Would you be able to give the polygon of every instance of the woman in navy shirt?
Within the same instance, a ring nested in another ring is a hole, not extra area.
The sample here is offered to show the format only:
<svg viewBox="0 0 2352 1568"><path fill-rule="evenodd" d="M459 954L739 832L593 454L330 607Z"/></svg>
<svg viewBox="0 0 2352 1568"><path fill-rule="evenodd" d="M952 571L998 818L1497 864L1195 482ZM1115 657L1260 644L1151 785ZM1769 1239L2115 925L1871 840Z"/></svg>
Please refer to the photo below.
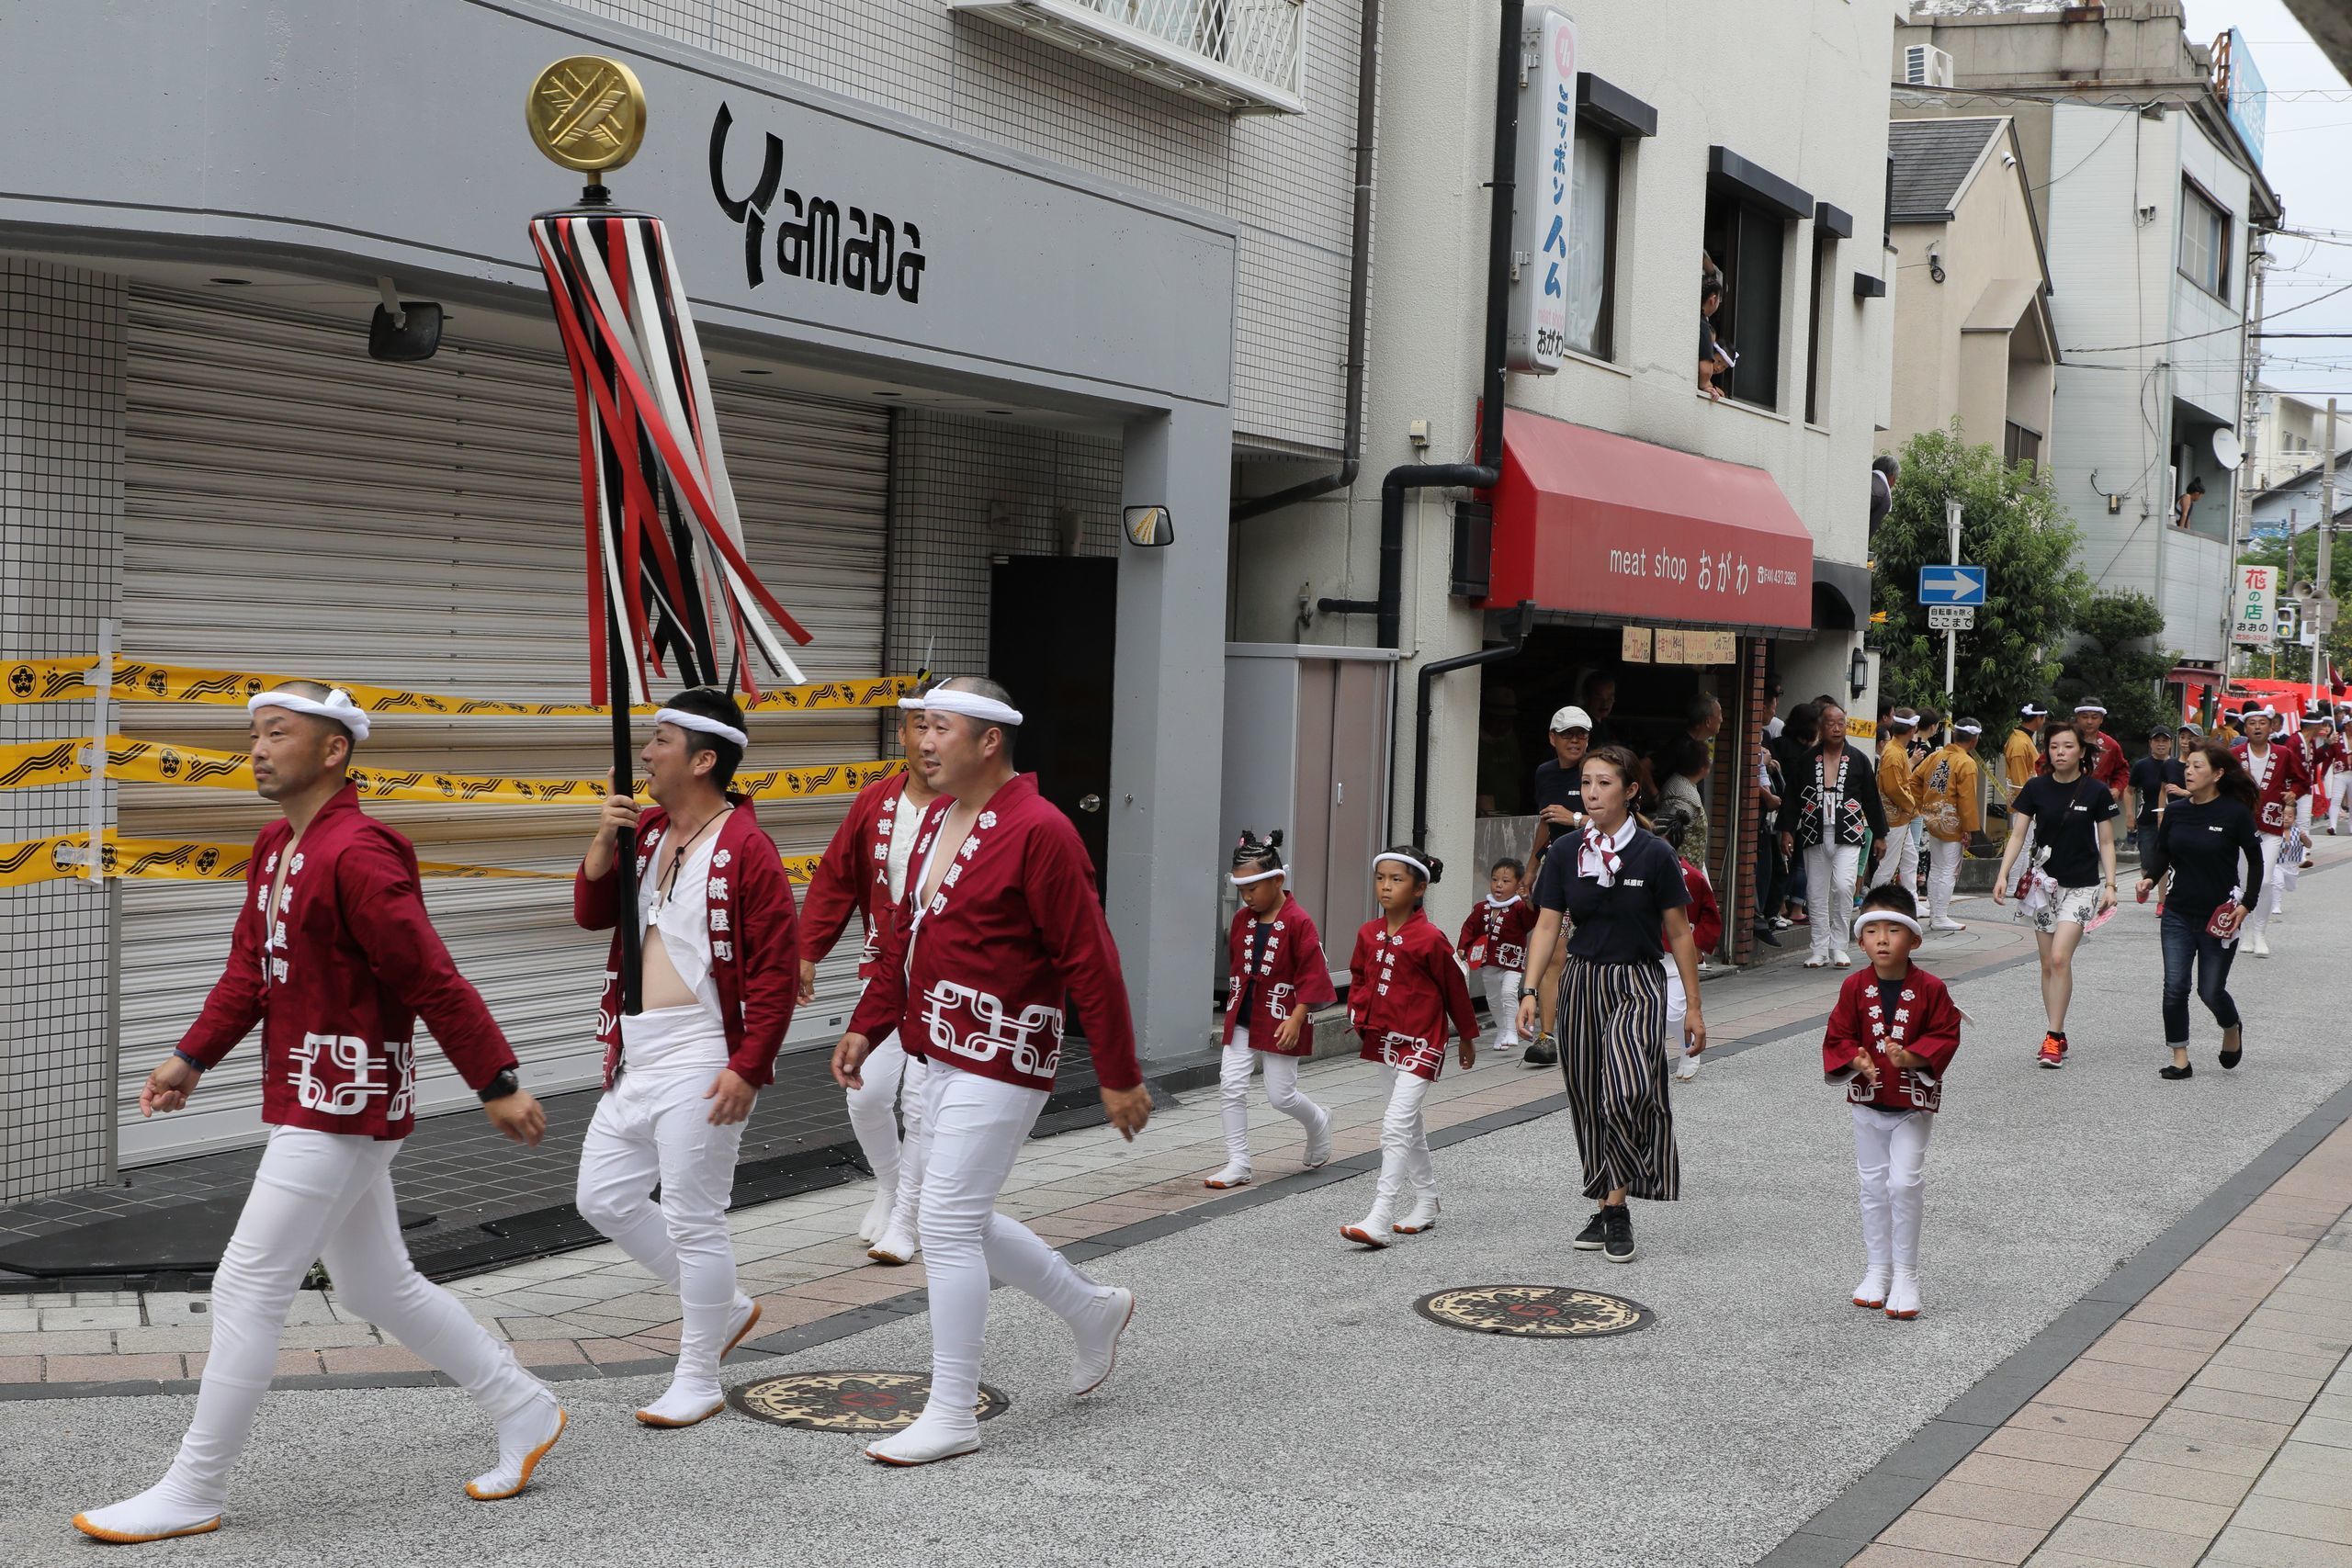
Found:
<svg viewBox="0 0 2352 1568"><path fill-rule="evenodd" d="M2198 994L2222 1029L2222 1066L2234 1068L2243 1054L2243 1022L2226 987L2241 922L2260 897L2265 879L2261 842L2254 815L2260 792L2238 758L2225 745L2204 743L2188 748L2182 761L2188 797L2165 807L2137 891L2143 900L2170 874L2160 925L2164 962L2163 1020L2173 1059L2159 1076L2172 1081L2189 1077L2188 998L2193 968Z"/></svg>
<svg viewBox="0 0 2352 1568"><path fill-rule="evenodd" d="M1678 857L1659 838L1643 829L1631 811L1639 764L1625 748L1606 745L1589 753L1582 765L1583 830L1561 840L1545 860L1536 886L1537 923L1527 950L1543 972L1529 974L1521 995L1520 1028L1532 1035L1543 983L1560 972L1557 1039L1582 1163L1583 1190L1601 1205L1574 1243L1580 1249L1600 1249L1613 1262L1631 1262L1635 1256L1627 1198L1670 1201L1679 1194L1679 1163L1667 1089L1665 953L1670 947L1689 1001L1683 1028L1692 1057L1705 1049L1695 945L1684 909L1689 898ZM1573 929L1563 955L1560 936L1564 914Z"/></svg>

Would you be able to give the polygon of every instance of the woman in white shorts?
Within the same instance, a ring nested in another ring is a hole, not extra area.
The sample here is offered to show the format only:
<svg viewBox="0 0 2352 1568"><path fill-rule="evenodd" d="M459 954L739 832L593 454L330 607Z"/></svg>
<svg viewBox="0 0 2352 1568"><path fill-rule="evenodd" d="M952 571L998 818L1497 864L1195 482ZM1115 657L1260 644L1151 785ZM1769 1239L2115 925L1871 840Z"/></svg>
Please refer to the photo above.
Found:
<svg viewBox="0 0 2352 1568"><path fill-rule="evenodd" d="M2063 1068L2068 1048L2066 1017L2073 989L2072 957L2086 929L2116 903L2115 798L2105 784L2083 772L2087 739L2074 724L2051 721L2040 739L2050 771L2020 785L2009 806L2013 816L2032 820L2033 862L2019 874L2014 867L2026 835L2010 833L1994 889L1996 903L2017 897L2016 919L2030 921L2036 932L2048 1029L2037 1055L2041 1068Z"/></svg>

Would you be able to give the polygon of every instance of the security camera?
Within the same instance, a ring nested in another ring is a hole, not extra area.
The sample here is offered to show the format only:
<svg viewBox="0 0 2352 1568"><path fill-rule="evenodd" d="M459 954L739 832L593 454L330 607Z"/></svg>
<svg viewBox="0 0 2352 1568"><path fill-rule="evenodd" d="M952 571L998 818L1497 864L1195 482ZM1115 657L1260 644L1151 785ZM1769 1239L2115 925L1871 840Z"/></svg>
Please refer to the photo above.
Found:
<svg viewBox="0 0 2352 1568"><path fill-rule="evenodd" d="M2014 153L2005 152L2002 155L2002 167L2007 168L2016 167L2018 160Z"/></svg>

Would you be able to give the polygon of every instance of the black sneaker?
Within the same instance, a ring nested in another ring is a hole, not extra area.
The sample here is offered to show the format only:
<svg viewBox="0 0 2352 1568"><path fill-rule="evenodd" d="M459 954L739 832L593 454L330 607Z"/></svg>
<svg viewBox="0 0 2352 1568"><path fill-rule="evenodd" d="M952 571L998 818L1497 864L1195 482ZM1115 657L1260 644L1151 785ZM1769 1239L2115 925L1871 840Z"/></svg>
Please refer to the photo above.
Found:
<svg viewBox="0 0 2352 1568"><path fill-rule="evenodd" d="M2177 1066L2167 1065L2159 1068L2159 1077L2168 1081L2178 1081L2193 1077L2193 1065L2185 1065Z"/></svg>
<svg viewBox="0 0 2352 1568"><path fill-rule="evenodd" d="M1781 945L1770 925L1759 923L1753 928L1756 940L1767 945L1777 949Z"/></svg>
<svg viewBox="0 0 2352 1568"><path fill-rule="evenodd" d="M1597 1210L1581 1231L1574 1237L1573 1246L1577 1250L1600 1250L1603 1248L1606 1231L1606 1210Z"/></svg>
<svg viewBox="0 0 2352 1568"><path fill-rule="evenodd" d="M1557 1064L1558 1056L1556 1044L1548 1037L1527 1046L1521 1055L1522 1065L1529 1067L1551 1066Z"/></svg>
<svg viewBox="0 0 2352 1568"><path fill-rule="evenodd" d="M1612 1263L1630 1263L1637 1255L1631 1226L1629 1206L1622 1203L1602 1209L1600 1217L1603 1223L1605 1257Z"/></svg>

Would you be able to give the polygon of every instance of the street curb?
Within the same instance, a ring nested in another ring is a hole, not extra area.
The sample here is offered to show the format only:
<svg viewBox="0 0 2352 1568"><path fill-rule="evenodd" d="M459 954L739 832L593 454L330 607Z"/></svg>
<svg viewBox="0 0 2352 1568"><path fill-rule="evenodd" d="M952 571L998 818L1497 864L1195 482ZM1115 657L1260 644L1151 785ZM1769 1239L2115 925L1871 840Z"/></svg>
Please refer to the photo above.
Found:
<svg viewBox="0 0 2352 1568"><path fill-rule="evenodd" d="M2352 1083L2324 1101L2161 1234L2129 1257L2012 1355L1997 1365L1758 1562L1753 1568L1838 1568L1856 1555L2109 1330L2352 1116Z"/></svg>

